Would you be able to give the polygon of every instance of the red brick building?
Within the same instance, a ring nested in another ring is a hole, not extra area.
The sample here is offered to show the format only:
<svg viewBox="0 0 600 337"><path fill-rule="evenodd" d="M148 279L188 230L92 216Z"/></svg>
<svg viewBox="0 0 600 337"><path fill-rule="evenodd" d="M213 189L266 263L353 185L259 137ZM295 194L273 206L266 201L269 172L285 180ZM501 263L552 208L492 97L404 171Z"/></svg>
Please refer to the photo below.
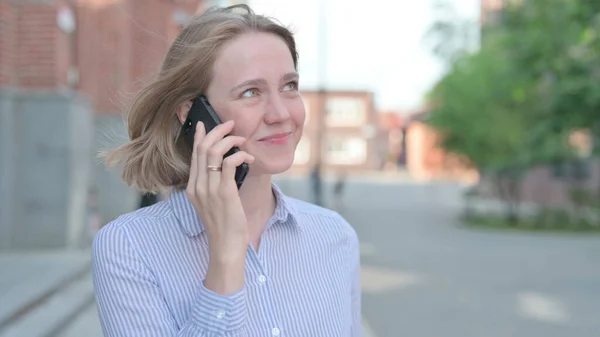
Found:
<svg viewBox="0 0 600 337"><path fill-rule="evenodd" d="M89 99L97 115L121 117L123 106L144 81L155 75L170 44L190 15L204 10L211 1L205 0L75 0L13 1L0 1L0 86L28 90L56 91L66 89L75 90ZM380 137L371 92L327 92L326 103L329 114L324 118L325 126L324 132L320 132L318 128L320 106L316 92L303 92L308 112L306 135L299 149L296 168L302 169L315 163L318 157L317 134L323 134L322 144L324 165L331 167L374 168L378 166L379 156L376 149ZM218 2L222 5L245 2L232 0Z"/></svg>
<svg viewBox="0 0 600 337"><path fill-rule="evenodd" d="M293 172L306 172L321 159L325 171L343 169L357 171L380 168L385 139L379 127L377 114L374 108L373 96L371 92L365 91L326 91L322 95L317 91L303 91L302 95L306 109L306 118L304 134L296 153L295 163L292 168ZM321 116L323 104L325 108L326 114Z"/></svg>
<svg viewBox="0 0 600 337"><path fill-rule="evenodd" d="M120 114L127 96L135 91L141 81L156 73L169 45L181 28L177 21L204 8L205 0L73 0L17 1L0 1L0 86L34 90L60 90L66 88L75 89L90 99L97 114Z"/></svg>
<svg viewBox="0 0 600 337"><path fill-rule="evenodd" d="M427 117L425 112L413 115L407 122L405 126L406 158L406 166L411 175L418 180L449 180L460 181L466 183L474 183L478 181L479 177L477 170L469 166L468 161L462 160L459 156L445 151L439 146L440 140L439 133L427 124L423 119Z"/></svg>
<svg viewBox="0 0 600 337"><path fill-rule="evenodd" d="M55 138L67 139L55 142L62 151L55 161L57 165L74 165L86 160L71 160L77 155L92 161L92 169L81 163L59 188L46 193L59 194L64 200L83 200L86 190L95 192L95 200L104 223L139 206L138 192L122 183L118 170L108 170L94 157L97 152L120 144L127 136L122 114L125 106L144 81L148 80L157 73L170 44L191 14L203 11L213 0L0 0L0 96L38 97L42 96L61 97L66 102L70 99L85 102L82 113L55 130L51 124L47 126L50 130L63 133ZM23 170L15 164L7 165L3 158L10 158L16 145L0 142L0 177L2 181L15 180L14 171ZM0 135L14 138L4 130L17 120L13 115L24 111L23 104L13 104L0 101L1 109L10 110L3 117L7 116L9 122L3 125ZM34 151L29 150L18 164L38 166ZM65 214L83 214L86 205L80 203L72 207L68 207ZM64 131L75 129L89 135L89 139L78 134L77 144L70 144L71 133ZM63 116L78 108L53 109L54 113ZM220 6L243 2L240 0L220 1ZM72 186L77 186L77 198L71 198ZM31 137L29 143L39 146L39 138ZM0 198L12 198L9 192L1 193ZM44 204L57 204L44 199ZM63 219L55 223L71 223ZM0 220L0 230L6 228ZM71 126L79 123L80 129ZM36 228L33 221L30 228Z"/></svg>
<svg viewBox="0 0 600 337"><path fill-rule="evenodd" d="M396 111L379 111L379 124L383 134L382 137L385 138L384 157L383 170L393 171L406 166L406 152L405 133L403 127L407 118Z"/></svg>
<svg viewBox="0 0 600 337"><path fill-rule="evenodd" d="M470 167L466 162L455 155L445 151L439 146L440 138L438 132L426 124L427 109L419 111L405 112L401 115L396 112L380 113L380 122L387 138L386 157L385 169L396 170L406 170L413 178L423 181L446 180L453 180L470 183L476 182L479 177L476 170Z"/></svg>

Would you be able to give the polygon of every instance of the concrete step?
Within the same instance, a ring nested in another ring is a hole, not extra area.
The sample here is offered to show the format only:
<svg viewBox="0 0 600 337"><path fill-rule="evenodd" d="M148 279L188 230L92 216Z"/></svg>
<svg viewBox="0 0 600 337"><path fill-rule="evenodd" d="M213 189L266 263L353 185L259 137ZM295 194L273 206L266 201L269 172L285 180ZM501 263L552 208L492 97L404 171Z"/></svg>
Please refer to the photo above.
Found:
<svg viewBox="0 0 600 337"><path fill-rule="evenodd" d="M92 303L89 307L84 310L76 319L53 337L104 337L99 318L97 307L95 303Z"/></svg>
<svg viewBox="0 0 600 337"><path fill-rule="evenodd" d="M5 327L24 315L58 291L74 279L88 273L90 269L90 254L88 250L82 251L50 251L15 253L0 253L0 332Z"/></svg>
<svg viewBox="0 0 600 337"><path fill-rule="evenodd" d="M81 277L74 280L42 302L34 308L11 323L0 331L0 337L51 337L60 331L80 313L84 309L91 305L94 300L94 294L91 273L87 273Z"/></svg>

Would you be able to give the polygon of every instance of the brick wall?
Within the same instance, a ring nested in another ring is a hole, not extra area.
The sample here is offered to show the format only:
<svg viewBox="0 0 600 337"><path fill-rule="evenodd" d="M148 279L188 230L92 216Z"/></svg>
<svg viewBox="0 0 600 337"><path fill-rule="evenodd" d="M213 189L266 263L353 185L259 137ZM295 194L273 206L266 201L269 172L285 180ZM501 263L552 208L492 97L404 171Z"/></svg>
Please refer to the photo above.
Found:
<svg viewBox="0 0 600 337"><path fill-rule="evenodd" d="M69 71L72 67L78 70L78 82L74 83L76 89L87 97L98 114L121 114L123 106L143 82L153 77L157 72L170 43L180 29L173 20L173 12L179 8L191 14L205 7L203 0L68 0L49 0L45 1L0 1L0 86L18 87L27 90L55 90L69 86ZM57 12L72 2L73 8L77 25L76 30L72 36L60 30L57 25Z"/></svg>
<svg viewBox="0 0 600 337"><path fill-rule="evenodd" d="M130 38L130 26L128 22L126 3L119 2L93 6L83 4L78 7L79 24L78 45L78 61L80 72L79 89L90 98L97 113L116 113L121 111L119 104L120 99L118 93L124 93L129 89L130 79L129 65L132 45Z"/></svg>
<svg viewBox="0 0 600 337"><path fill-rule="evenodd" d="M81 4L78 11L82 24L80 25L79 48L81 75L80 89L91 97L98 114L121 114L124 106L132 95L145 82L153 77L158 71L169 45L179 31L172 19L172 13L178 5L170 1L160 0L123 0L121 1L110 1L94 6ZM191 13L193 8L197 7L198 0L194 0L195 6L191 6L190 2L182 3L182 8Z"/></svg>
<svg viewBox="0 0 600 337"><path fill-rule="evenodd" d="M15 23L16 15L13 7L8 2L0 1L0 86L7 86L13 81L12 76L13 72L11 67L14 62L16 44L15 43L15 30L16 26Z"/></svg>
<svg viewBox="0 0 600 337"><path fill-rule="evenodd" d="M442 150L439 146L439 136L436 131L421 121L413 121L407 126L406 135L407 168L413 177L419 180L451 180L460 181L468 183L475 183L480 179L477 171L467 166L457 156Z"/></svg>
<svg viewBox="0 0 600 337"><path fill-rule="evenodd" d="M136 23L130 29L132 46L131 53L130 73L133 78L143 80L150 78L157 72L171 41L167 38L172 15L169 3L161 0L129 0L129 5L137 10L130 11L132 20Z"/></svg>
<svg viewBox="0 0 600 337"><path fill-rule="evenodd" d="M71 63L69 44L69 37L56 26L57 11L67 5L64 1L57 0L44 2L30 1L25 2L9 1L1 1L0 6L0 64L0 85L38 89L55 89L67 85L67 71Z"/></svg>

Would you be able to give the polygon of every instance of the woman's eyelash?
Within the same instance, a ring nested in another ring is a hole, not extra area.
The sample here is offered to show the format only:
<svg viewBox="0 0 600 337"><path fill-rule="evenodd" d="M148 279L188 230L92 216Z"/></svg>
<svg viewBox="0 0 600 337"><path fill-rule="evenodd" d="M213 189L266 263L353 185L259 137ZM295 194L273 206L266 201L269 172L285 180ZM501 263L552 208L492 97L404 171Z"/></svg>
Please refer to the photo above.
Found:
<svg viewBox="0 0 600 337"><path fill-rule="evenodd" d="M248 93L255 95L257 95L259 91L259 89L255 88L250 88L242 92L241 96L247 96ZM285 86L289 86L291 85L293 90L298 90L298 85L299 87L298 81L290 81L292 82L288 82Z"/></svg>
<svg viewBox="0 0 600 337"><path fill-rule="evenodd" d="M255 94L257 94L259 90L256 88L251 88L249 89L248 89L243 92L242 91L242 96L244 96L248 93Z"/></svg>

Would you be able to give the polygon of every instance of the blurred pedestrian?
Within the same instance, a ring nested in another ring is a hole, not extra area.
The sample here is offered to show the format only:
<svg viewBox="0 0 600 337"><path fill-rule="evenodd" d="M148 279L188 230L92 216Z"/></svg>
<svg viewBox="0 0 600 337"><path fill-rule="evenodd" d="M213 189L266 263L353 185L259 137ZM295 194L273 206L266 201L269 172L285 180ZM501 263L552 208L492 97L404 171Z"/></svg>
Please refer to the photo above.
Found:
<svg viewBox="0 0 600 337"><path fill-rule="evenodd" d="M344 170L339 170L336 179L334 183L333 189L334 209L339 212L343 210L344 206L344 193L346 184L347 174Z"/></svg>
<svg viewBox="0 0 600 337"><path fill-rule="evenodd" d="M96 234L101 228L103 224L103 221L100 213L98 201L98 189L96 186L92 186L88 191L88 196L86 204L86 225L82 232L83 236L80 243L82 248L89 248L91 245Z"/></svg>
<svg viewBox="0 0 600 337"><path fill-rule="evenodd" d="M108 154L107 163L122 166L125 182L143 191L172 190L167 200L122 216L105 226L95 237L92 259L94 284L100 320L106 337L177 336L334 336L361 336L361 299L358 239L352 227L337 213L284 195L272 181L272 175L282 173L292 165L296 148L303 131L305 108L298 88L297 55L294 37L288 29L269 18L254 14L246 4L222 9L211 9L193 17L171 46L157 78L137 95L127 113L130 142ZM189 128L188 115L197 97L207 98L223 123L208 132L201 122ZM239 188L234 178L236 170L243 162L249 164L250 171ZM224 158L234 145L241 150ZM184 136L192 132L192 144Z"/></svg>
<svg viewBox="0 0 600 337"><path fill-rule="evenodd" d="M323 206L322 199L322 185L321 168L319 162L313 166L310 174L311 190L313 199L313 203L320 206Z"/></svg>

